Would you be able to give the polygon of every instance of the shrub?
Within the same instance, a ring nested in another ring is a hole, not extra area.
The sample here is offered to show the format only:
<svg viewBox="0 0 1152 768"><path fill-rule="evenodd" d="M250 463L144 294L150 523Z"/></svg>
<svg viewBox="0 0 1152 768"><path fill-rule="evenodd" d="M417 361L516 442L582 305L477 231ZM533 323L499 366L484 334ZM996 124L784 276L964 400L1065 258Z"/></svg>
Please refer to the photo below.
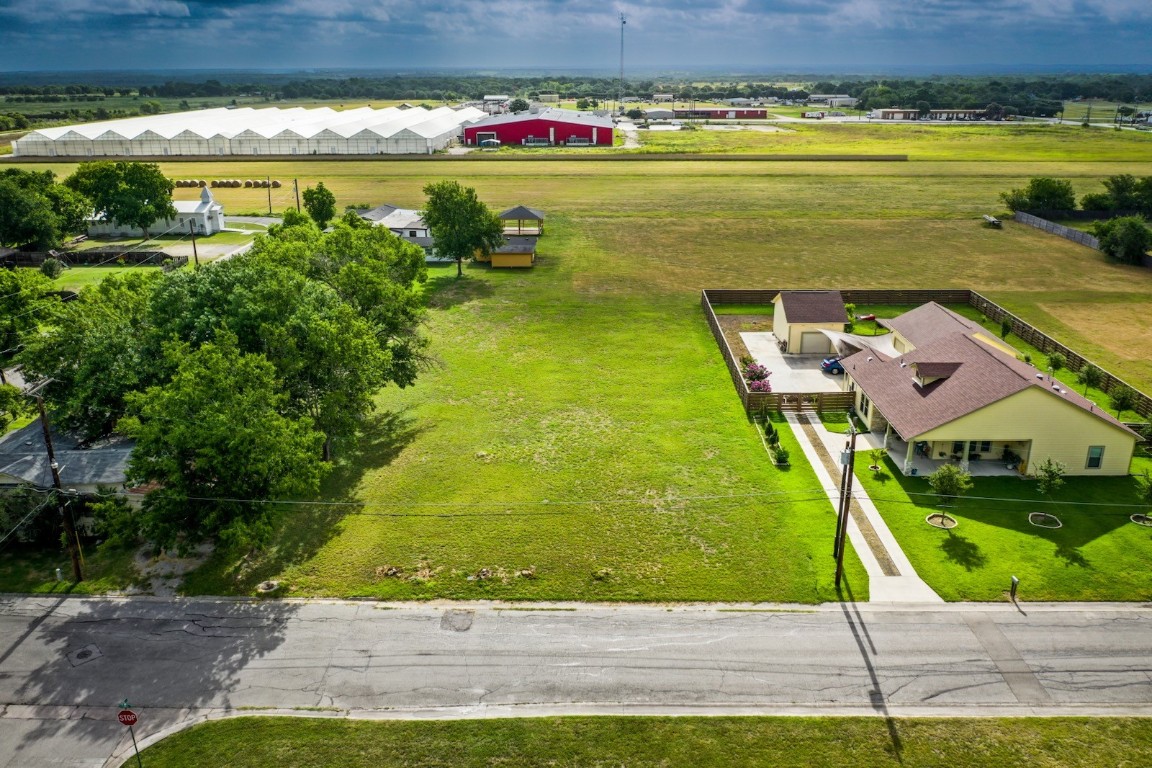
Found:
<svg viewBox="0 0 1152 768"><path fill-rule="evenodd" d="M1000 334L1002 338L1006 338L1011 333L1012 329L1012 322L1008 319L1003 319L1000 324Z"/></svg>
<svg viewBox="0 0 1152 768"><path fill-rule="evenodd" d="M789 463L789 453L787 449L778 445L774 447L772 454L775 463L779 465L785 465Z"/></svg>
<svg viewBox="0 0 1152 768"><path fill-rule="evenodd" d="M1082 209L1086 211L1109 211L1114 209L1114 204L1110 195L1106 193L1089 193L1082 196L1080 203Z"/></svg>
<svg viewBox="0 0 1152 768"><path fill-rule="evenodd" d="M1148 228L1143 218L1136 216L1129 216L1093 223L1092 232L1099 240L1101 251L1111 258L1122 263L1140 265L1143 257L1152 245L1152 232Z"/></svg>
<svg viewBox="0 0 1152 768"><path fill-rule="evenodd" d="M754 358L747 354L740 356L739 360L741 368L746 368L751 365L755 362Z"/></svg>
<svg viewBox="0 0 1152 768"><path fill-rule="evenodd" d="M753 392L761 392L770 393L772 390L771 385L767 379L761 379L757 380L752 380L748 382L749 390Z"/></svg>
<svg viewBox="0 0 1152 768"><path fill-rule="evenodd" d="M1044 210L1073 210L1076 204L1075 194L1070 181L1046 177L1037 177L1031 179L1026 187L1001 194L1002 201L1013 211Z"/></svg>
<svg viewBox="0 0 1152 768"><path fill-rule="evenodd" d="M40 271L47 277L54 280L59 277L65 267L60 260L50 257L45 259L40 267Z"/></svg>
<svg viewBox="0 0 1152 768"><path fill-rule="evenodd" d="M744 377L747 381L751 382L767 380L771 373L763 365L756 363L752 363L744 367Z"/></svg>
<svg viewBox="0 0 1152 768"><path fill-rule="evenodd" d="M1061 353L1055 352L1048 355L1048 367L1054 372L1058 372L1066 367L1066 359Z"/></svg>

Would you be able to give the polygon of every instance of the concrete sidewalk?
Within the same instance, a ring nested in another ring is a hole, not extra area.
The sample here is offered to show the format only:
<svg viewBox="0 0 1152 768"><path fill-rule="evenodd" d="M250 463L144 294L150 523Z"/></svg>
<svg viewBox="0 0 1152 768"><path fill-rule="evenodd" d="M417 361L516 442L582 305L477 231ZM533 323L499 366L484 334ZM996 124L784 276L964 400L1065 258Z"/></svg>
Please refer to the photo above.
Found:
<svg viewBox="0 0 1152 768"><path fill-rule="evenodd" d="M853 508L848 523L848 536L869 575L869 599L873 602L937 603L944 602L917 574L860 483L855 481L853 491ZM807 459L816 473L834 508L839 504L838 456L846 447L846 436L828 432L819 421L812 423L805 416L789 413L786 417Z"/></svg>

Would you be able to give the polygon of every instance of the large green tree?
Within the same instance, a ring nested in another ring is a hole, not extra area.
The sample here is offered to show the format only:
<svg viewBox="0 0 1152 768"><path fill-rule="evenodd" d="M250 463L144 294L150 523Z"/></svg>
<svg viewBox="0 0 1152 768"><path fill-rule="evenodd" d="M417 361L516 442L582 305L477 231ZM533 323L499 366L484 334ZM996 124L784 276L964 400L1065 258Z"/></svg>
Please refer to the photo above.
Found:
<svg viewBox="0 0 1152 768"><path fill-rule="evenodd" d="M50 322L61 305L58 297L50 294L51 282L37 270L25 269L8 270L0 268L0 362L10 360L26 341L37 339L40 326Z"/></svg>
<svg viewBox="0 0 1152 768"><path fill-rule="evenodd" d="M148 315L150 295L162 276L158 274L129 273L108 277L100 283L82 290L78 299L60 305L57 319L46 333L32 334L21 357L27 374L33 378L50 380L44 394L52 406L54 422L64 428L77 431L87 438L96 438L110 434L127 410L126 399L130 393L161 382L171 373L167 360L159 353L160 343Z"/></svg>
<svg viewBox="0 0 1152 768"><path fill-rule="evenodd" d="M160 548L192 543L216 538L228 544L253 545L268 535L273 508L264 501L316 492L323 471L318 452L324 436L314 430L308 419L283 415L286 397L273 365L260 355L241 353L233 336L223 332L216 343L205 344L193 351L183 346L170 347L169 353L177 363L176 373L168 383L129 396L134 415L124 421L124 429L136 440L129 471L132 481L159 485L145 498L139 519L142 534Z"/></svg>
<svg viewBox="0 0 1152 768"><path fill-rule="evenodd" d="M433 236L437 253L456 261L458 269L458 277L462 275L462 261L477 252L487 255L504 243L502 224L497 216L489 210L485 204L479 200L473 188L463 186L452 179L427 184L423 190L427 197L423 217Z"/></svg>
<svg viewBox="0 0 1152 768"><path fill-rule="evenodd" d="M305 189L302 194L304 207L308 214L322 230L336 217L336 199L333 193L325 187L324 182L318 182L317 187Z"/></svg>
<svg viewBox="0 0 1152 768"><path fill-rule="evenodd" d="M121 161L97 161L80 163L75 172L65 180L65 184L90 199L96 212L106 220L113 220L123 225L140 228L148 238L150 226L158 220L174 216L176 212L172 204L173 182L165 176L157 164Z"/></svg>
<svg viewBox="0 0 1152 768"><path fill-rule="evenodd" d="M91 203L81 194L55 181L55 175L50 171L27 171L17 168L8 168L0 172L0 245L30 245L43 250L58 247L64 238L83 230L86 218L91 211Z"/></svg>

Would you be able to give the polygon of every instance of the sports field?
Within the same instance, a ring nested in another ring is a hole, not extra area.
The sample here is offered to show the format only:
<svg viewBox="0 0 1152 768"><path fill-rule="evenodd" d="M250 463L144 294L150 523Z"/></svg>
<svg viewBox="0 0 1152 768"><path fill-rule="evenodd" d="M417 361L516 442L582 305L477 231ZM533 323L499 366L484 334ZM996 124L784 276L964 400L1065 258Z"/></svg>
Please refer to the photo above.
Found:
<svg viewBox="0 0 1152 768"><path fill-rule="evenodd" d="M409 390L382 392L379 416L368 426L363 455L341 464L326 486L326 498L347 506L290 508L273 547L258 555L222 551L188 581L190 592L247 593L263 578L280 578L287 594L601 600L772 600L805 602L833 599L828 554L833 512L796 450L790 470L773 468L740 407L697 304L704 287L973 287L1143 388L1152 389L1152 321L1147 320L1152 271L1107 264L1098 253L1008 221L1002 231L983 228L979 215L1002 212L997 194L1040 174L1069 178L1081 195L1113 173L1152 175L1152 146L1142 134L1045 127L1044 133L965 134L966 127L884 134L888 126L851 134L855 152L907 153L910 162L637 161L491 160L173 163L164 166L175 178L297 177L302 187L324 181L343 204L420 206L424 183L450 177L472 186L496 210L519 203L543 209L548 217L537 268L522 272L431 270L429 332L442 365ZM260 210L265 191L237 189L217 192L227 211ZM847 133L814 129L833 153L842 151ZM863 575L855 564L849 574L856 598L863 596Z"/></svg>

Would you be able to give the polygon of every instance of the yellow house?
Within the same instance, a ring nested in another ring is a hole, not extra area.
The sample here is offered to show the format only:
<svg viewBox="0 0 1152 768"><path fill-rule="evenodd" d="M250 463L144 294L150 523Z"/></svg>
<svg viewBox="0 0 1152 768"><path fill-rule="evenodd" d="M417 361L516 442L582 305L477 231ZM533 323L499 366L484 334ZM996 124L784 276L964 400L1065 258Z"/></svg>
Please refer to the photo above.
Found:
<svg viewBox="0 0 1152 768"><path fill-rule="evenodd" d="M834 350L832 342L822 331L843 332L848 319L843 299L839 291L782 291L774 299L773 333L786 354L831 354Z"/></svg>
<svg viewBox="0 0 1152 768"><path fill-rule="evenodd" d="M984 332L980 326L940 306L931 303L885 323L893 330L899 355L890 357L874 350L862 351L844 359L846 389L855 393L855 411L870 431L883 433L894 458L903 450L903 473L927 472L942 463L958 463L964 470L976 472L983 467L1032 473L1048 458L1064 463L1068 475L1127 475L1138 435L1092 402L1007 352L1008 345Z"/></svg>

